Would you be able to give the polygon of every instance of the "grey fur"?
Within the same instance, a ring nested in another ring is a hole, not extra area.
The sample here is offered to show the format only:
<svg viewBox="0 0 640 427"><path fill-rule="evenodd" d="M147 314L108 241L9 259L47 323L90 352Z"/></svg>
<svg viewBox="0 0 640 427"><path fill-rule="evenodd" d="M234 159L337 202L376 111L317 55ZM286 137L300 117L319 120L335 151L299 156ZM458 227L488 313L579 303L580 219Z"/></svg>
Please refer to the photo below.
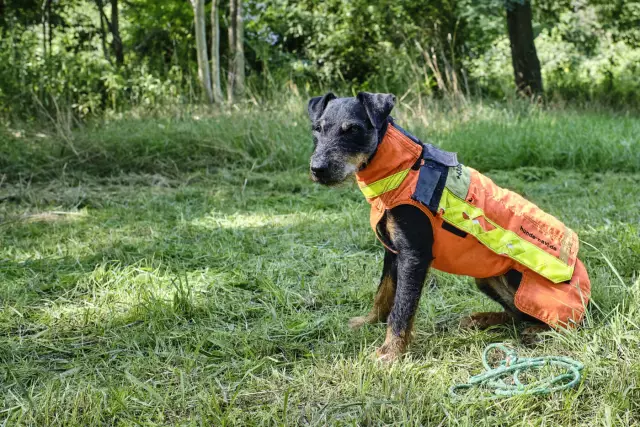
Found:
<svg viewBox="0 0 640 427"><path fill-rule="evenodd" d="M361 92L357 94L357 99L364 105L371 122L378 130L382 129L385 122L391 111L395 105L396 99L395 94L379 93L374 94L365 92Z"/></svg>
<svg viewBox="0 0 640 427"><path fill-rule="evenodd" d="M310 161L311 176L315 181L328 185L339 183L361 168L375 152L383 126L395 103L395 96L390 94L374 94L362 92L355 97L337 98L330 92L321 97L315 97L310 100L308 106L309 117L312 123L314 146L314 151Z"/></svg>
<svg viewBox="0 0 640 427"><path fill-rule="evenodd" d="M317 121L320 117L325 109L328 103L332 100L336 98L336 95L331 92L329 92L323 96L315 97L309 100L308 107L308 113L311 120L313 122Z"/></svg>

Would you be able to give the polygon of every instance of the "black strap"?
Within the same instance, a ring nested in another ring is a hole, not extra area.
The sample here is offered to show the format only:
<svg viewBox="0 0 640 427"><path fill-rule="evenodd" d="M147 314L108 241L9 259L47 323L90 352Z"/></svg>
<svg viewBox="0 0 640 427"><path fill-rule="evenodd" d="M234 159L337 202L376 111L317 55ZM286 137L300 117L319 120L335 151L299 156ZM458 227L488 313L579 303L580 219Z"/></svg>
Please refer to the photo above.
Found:
<svg viewBox="0 0 640 427"><path fill-rule="evenodd" d="M443 193L448 175L449 167L445 165L429 160L425 160L425 163L421 166L415 191L411 198L418 201L429 208L432 213L436 214L438 209L439 203Z"/></svg>
<svg viewBox="0 0 640 427"><path fill-rule="evenodd" d="M462 238L464 238L469 234L462 230L461 230L443 220L442 224L442 228L447 231Z"/></svg>
<svg viewBox="0 0 640 427"><path fill-rule="evenodd" d="M448 152L440 149L436 147L431 144L423 144L422 158L433 161L448 167L456 167L459 163L457 157L457 153L453 152Z"/></svg>
<svg viewBox="0 0 640 427"><path fill-rule="evenodd" d="M449 168L457 166L458 162L456 153L448 152L439 149L430 144L422 144L422 155L423 163L420 167L420 170L415 192L412 196L413 199L418 201L426 206L436 215L440 200L446 184Z"/></svg>

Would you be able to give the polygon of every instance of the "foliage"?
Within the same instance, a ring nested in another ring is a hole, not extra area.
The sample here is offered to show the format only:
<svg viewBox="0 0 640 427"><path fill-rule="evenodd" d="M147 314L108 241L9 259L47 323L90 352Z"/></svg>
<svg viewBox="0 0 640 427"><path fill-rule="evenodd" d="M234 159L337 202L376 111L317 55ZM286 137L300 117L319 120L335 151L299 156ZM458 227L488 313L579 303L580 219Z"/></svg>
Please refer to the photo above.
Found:
<svg viewBox="0 0 640 427"><path fill-rule="evenodd" d="M399 93L443 94L451 89L499 98L511 95L513 87L502 0L484 2L439 0L430 2L377 0L373 1L249 0L245 2L247 78L248 94L253 101L272 98L282 91L297 87L313 93L329 86L350 93L361 89ZM96 0L54 0L47 19L38 0L6 0L0 18L0 114L16 114L24 118L45 112L51 114L60 106L72 108L78 117L144 105L151 106L199 102L201 95L198 86L192 11L188 1L127 0L120 3L120 29L125 55L124 66L113 65L109 32L103 36ZM638 105L638 60L640 49L640 10L635 2L594 0L536 0L533 4L536 41L543 69L544 85L554 98L602 101L618 105ZM221 14L221 67L225 70L228 58L227 24L228 5L223 0ZM110 1L104 0L107 16Z"/></svg>
<svg viewBox="0 0 640 427"><path fill-rule="evenodd" d="M545 88L551 95L576 100L596 100L607 103L621 105L638 104L640 87L640 46L635 39L635 29L615 28L606 24L601 15L607 11L608 7L579 2L574 5L575 9L567 9L558 4L542 10L546 16L547 24L538 26L539 34L535 41L541 64ZM495 32L494 45L488 48L478 57L470 61L471 77L490 93L496 94L505 93L511 85L512 76L508 38ZM635 9L621 9L629 13L627 19L640 21L640 8L634 18ZM553 24L547 23L552 18Z"/></svg>
<svg viewBox="0 0 640 427"><path fill-rule="evenodd" d="M148 39L137 42L143 36L134 30L125 40L129 47L134 43L144 55L128 54L126 66L120 69L108 60L101 46L98 27L99 17L95 3L68 0L55 3L57 7L51 49L45 57L42 46L43 40L39 25L25 25L19 16L10 16L4 28L0 28L0 105L1 111L34 114L54 111L60 106L71 108L80 117L107 109L116 110L123 106L150 105L165 103L180 103L197 99L188 89L192 82L190 59L189 36L178 31L172 32L171 40L174 47L181 45L186 61L173 60L172 55L178 56L178 52L167 52L167 61L158 61L157 51L152 56L144 54L156 47L151 41L161 39L157 31ZM175 18L177 10L159 7L157 15L168 12ZM143 22L146 14L135 15ZM133 26L125 26L125 30Z"/></svg>
<svg viewBox="0 0 640 427"><path fill-rule="evenodd" d="M264 11L257 22L263 31L272 37L274 46L296 58L294 69L302 73L309 79L329 84L340 82L372 90L378 84L399 90L407 83L407 71L402 69L410 62L420 57L415 48L415 41L430 40L424 45L441 47L445 44L457 50L457 45L446 41L457 37L463 26L456 16L455 2L444 1L423 3L419 2L400 2L388 0L367 1L361 0L349 2L334 0L323 2L311 1L271 0L264 3Z"/></svg>

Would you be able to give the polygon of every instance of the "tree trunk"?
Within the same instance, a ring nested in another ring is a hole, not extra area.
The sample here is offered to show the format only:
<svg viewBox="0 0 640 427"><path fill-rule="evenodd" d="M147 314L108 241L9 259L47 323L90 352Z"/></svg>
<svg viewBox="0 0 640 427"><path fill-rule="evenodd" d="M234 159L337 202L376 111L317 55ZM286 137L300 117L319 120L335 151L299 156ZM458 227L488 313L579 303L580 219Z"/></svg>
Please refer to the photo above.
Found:
<svg viewBox="0 0 640 427"><path fill-rule="evenodd" d="M124 57L123 46L119 30L119 15L118 0L111 0L111 24L112 42L112 46L116 60L116 64L119 66L122 66L124 62Z"/></svg>
<svg viewBox="0 0 640 427"><path fill-rule="evenodd" d="M49 2L49 8L47 16L48 16L48 43L49 53L51 56L52 52L52 46L53 32L52 28L51 11L51 2Z"/></svg>
<svg viewBox="0 0 640 427"><path fill-rule="evenodd" d="M46 27L46 19L44 14L43 12L42 19L42 30L43 46L42 44L43 52L43 58L45 58L46 60L47 54L47 46Z"/></svg>
<svg viewBox="0 0 640 427"><path fill-rule="evenodd" d="M228 61L227 91L227 94L229 103L233 103L234 99L235 71L235 63L236 31L235 27L237 23L236 20L237 0L230 0L229 24L228 27L228 40L229 44Z"/></svg>
<svg viewBox="0 0 640 427"><path fill-rule="evenodd" d="M235 97L243 94L244 90L245 71L244 70L244 53L243 44L244 36L243 31L242 8L242 0L230 0L229 39L229 60L228 91L228 99L231 104Z"/></svg>
<svg viewBox="0 0 640 427"><path fill-rule="evenodd" d="M49 46L49 51L51 46L51 28L50 19L51 6L52 0L43 0L41 9L42 11L42 26L43 48L43 57L46 58L47 56L47 43ZM47 27L49 30L49 34L47 37ZM50 56L51 52L49 52Z"/></svg>
<svg viewBox="0 0 640 427"><path fill-rule="evenodd" d="M204 8L204 0L191 0L194 11L194 19L196 38L196 44L198 67L198 75L202 86L207 97L208 103L213 103L214 101L211 83L211 78L208 60L206 37L206 30Z"/></svg>
<svg viewBox="0 0 640 427"><path fill-rule="evenodd" d="M105 24L106 16L104 13L104 7L103 0L96 0L96 4L99 10L100 22L100 30L101 44L104 56L107 61L112 64L109 51L107 47L106 40L107 33L105 28ZM109 24L107 21L107 27Z"/></svg>
<svg viewBox="0 0 640 427"><path fill-rule="evenodd" d="M244 93L245 73L244 41L244 30L242 6L242 0L237 0L236 23L236 38L235 61L236 83L235 87L237 95L241 95Z"/></svg>
<svg viewBox="0 0 640 427"><path fill-rule="evenodd" d="M211 43L211 62L212 84L213 95L215 103L222 103L223 99L220 74L221 74L220 53L220 42L219 19L219 0L212 0L211 13L211 24L212 28Z"/></svg>
<svg viewBox="0 0 640 427"><path fill-rule="evenodd" d="M535 46L532 24L532 14L530 0L524 0L522 4L516 0L507 1L507 21L512 57L512 61L517 91L525 96L542 95L543 88L540 65Z"/></svg>

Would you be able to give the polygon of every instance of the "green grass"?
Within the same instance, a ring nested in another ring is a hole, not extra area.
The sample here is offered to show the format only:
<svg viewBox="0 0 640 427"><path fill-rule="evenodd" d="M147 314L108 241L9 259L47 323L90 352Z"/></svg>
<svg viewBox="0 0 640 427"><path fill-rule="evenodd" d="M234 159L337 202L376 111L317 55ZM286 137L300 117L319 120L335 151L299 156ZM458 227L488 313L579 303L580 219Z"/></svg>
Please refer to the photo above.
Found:
<svg viewBox="0 0 640 427"><path fill-rule="evenodd" d="M160 174L176 178L186 173L205 169L209 171L231 166L246 168L256 171L276 171L305 168L310 150L310 125L304 111L305 99L293 98L289 103L237 112L183 111L164 114L158 117L145 115L105 120L86 125L72 132L64 120L48 131L41 129L35 130L16 124L6 129L0 129L0 175L11 181L41 181L73 174L80 174L104 177L122 173L139 173ZM463 161L482 171L496 169L511 170L516 168L533 166L596 172L640 172L640 120L628 114L598 111L547 110L519 104L500 106L477 103L452 107L441 103L415 106L401 102L393 114L401 125L421 138L461 154Z"/></svg>
<svg viewBox="0 0 640 427"><path fill-rule="evenodd" d="M373 325L352 333L345 322L369 309L381 267L382 250L368 227L368 207L354 184L327 190L311 183L306 176L307 124L266 124L272 131L256 132L256 152L250 152L251 141L240 129L234 138L209 129L204 121L155 121L177 129L170 132L151 131L154 120L118 122L73 134L76 143L93 134L95 147L105 143L104 156L58 168L24 158L6 178L0 192L0 425L471 425L632 425L640 413L640 175L633 173L597 173L568 160L560 172L543 164L513 165L488 173L497 183L516 190L566 222L584 240L580 254L592 276L594 302L584 329L565 333L551 332L537 348L520 347L518 327L501 327L482 332L460 331L456 322L471 311L499 309L473 287L471 279L434 272L424 290L409 356L389 368L368 358L384 337L385 325ZM488 342L509 342L525 356L564 354L585 362L584 380L578 389L549 397L518 397L492 403L454 402L447 397L447 387L481 371L480 354ZM565 112L575 123L554 131L544 124L553 120L551 113L507 122L492 117L456 115L456 126L439 123L438 141L456 133L463 142L480 138L503 141L526 130L528 142L553 137L574 142L581 118ZM589 128L592 118L583 118L584 135L591 133L591 141L637 138L638 121L600 116L604 129ZM195 146L187 155L189 137L194 141L217 138L211 145L227 143L239 152L224 159ZM59 160L68 154L34 147L48 137L22 138L46 157ZM259 117L242 116L229 119L259 127ZM481 153L463 145L462 157L481 159ZM627 156L624 171L637 168ZM126 144L117 137L136 142L128 153ZM19 158L24 154L3 146ZM232 129L222 119L217 126Z"/></svg>

